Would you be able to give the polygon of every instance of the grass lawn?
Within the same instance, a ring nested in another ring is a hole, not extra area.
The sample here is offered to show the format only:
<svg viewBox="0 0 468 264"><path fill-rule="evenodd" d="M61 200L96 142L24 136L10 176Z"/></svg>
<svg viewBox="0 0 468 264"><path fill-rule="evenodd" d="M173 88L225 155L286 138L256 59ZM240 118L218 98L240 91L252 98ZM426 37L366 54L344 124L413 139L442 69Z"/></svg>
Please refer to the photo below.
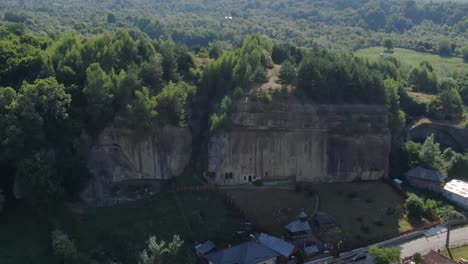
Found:
<svg viewBox="0 0 468 264"><path fill-rule="evenodd" d="M436 72L443 75L447 75L453 72L461 72L463 73L468 72L468 63L464 63L462 58L454 57L443 57L436 55L424 53L417 52L412 50L399 48L395 48L392 56L399 60L402 66L406 68L411 68L417 65L422 61L428 61L434 68ZM361 56L367 58L372 61L376 60L380 58L380 53L384 52L385 48L381 46L377 47L373 47L359 50L354 53L358 56Z"/></svg>
<svg viewBox="0 0 468 264"><path fill-rule="evenodd" d="M194 263L193 247L196 241L213 240L221 247L233 242L233 233L238 230L242 220L241 216L225 206L221 198L216 193L185 193L175 196L171 194L166 194L151 200L146 200L107 208L91 209L81 214L72 213L64 208L52 222L58 223L76 243L79 249L101 263L109 263L110 259L116 258L124 264L135 264L138 255L144 247L149 236L154 235L161 239L170 240L174 234L179 234L184 241L184 251L180 263ZM40 263L56 263L51 255L50 241L50 226L46 220L44 224L31 217L31 212L10 212L0 218L0 263L5 264Z"/></svg>
<svg viewBox="0 0 468 264"><path fill-rule="evenodd" d="M320 210L328 213L334 216L342 227L345 234L350 244L356 246L378 241L401 232L407 231L423 223L415 223L407 219L403 207L404 199L389 186L381 181L375 182L343 183L311 185L312 189L318 193L320 197Z"/></svg>
<svg viewBox="0 0 468 264"><path fill-rule="evenodd" d="M458 260L462 258L466 260L468 260L468 246L464 246L464 247L455 248L450 250L452 256L454 260L458 261ZM444 255L448 257L450 257L450 254L446 251L444 251L443 254Z"/></svg>
<svg viewBox="0 0 468 264"><path fill-rule="evenodd" d="M231 194L236 204L242 208L249 219L267 232L274 235L281 236L284 230L284 226L293 220L295 220L302 210L309 214L313 213L315 206L315 199L312 197L303 193L297 193L292 189L268 188L263 188L253 187L251 188L229 188L228 190Z"/></svg>
<svg viewBox="0 0 468 264"><path fill-rule="evenodd" d="M356 183L314 184L307 185L314 191L319 194L320 205L319 210L330 214L335 217L343 230L350 246L356 246L380 240L398 233L409 230L420 224L409 221L404 213L403 207L404 199L400 196L390 187L382 182L361 182ZM238 188L230 190L236 202L246 211L247 217L264 229L276 235L283 235L283 226L289 222L296 219L297 214L303 209L310 214L315 206L315 199L306 192L298 193L294 190L253 188Z"/></svg>

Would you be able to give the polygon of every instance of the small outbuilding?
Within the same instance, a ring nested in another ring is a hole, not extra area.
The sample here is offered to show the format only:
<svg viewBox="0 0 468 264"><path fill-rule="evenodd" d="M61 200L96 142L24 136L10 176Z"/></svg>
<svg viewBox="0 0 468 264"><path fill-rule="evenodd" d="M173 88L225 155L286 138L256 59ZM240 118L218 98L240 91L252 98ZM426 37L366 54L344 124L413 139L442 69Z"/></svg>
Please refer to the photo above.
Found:
<svg viewBox="0 0 468 264"><path fill-rule="evenodd" d="M468 183L463 181L455 179L445 184L444 188L444 192L443 195L448 199L461 207L465 208L463 209L468 209Z"/></svg>
<svg viewBox="0 0 468 264"><path fill-rule="evenodd" d="M418 166L405 173L405 175L410 185L415 187L432 191L438 193L442 193L445 180L448 178L444 175L435 170L427 169L421 166Z"/></svg>
<svg viewBox="0 0 468 264"><path fill-rule="evenodd" d="M216 248L215 244L211 241L210 242L209 240L205 242L196 246L195 249L196 252L198 256L202 256L212 251Z"/></svg>
<svg viewBox="0 0 468 264"><path fill-rule="evenodd" d="M307 236L311 231L312 230L309 223L307 214L305 212L301 212L298 217L298 220L293 221L286 225L285 228L288 232L288 236L289 235L294 238L296 237Z"/></svg>

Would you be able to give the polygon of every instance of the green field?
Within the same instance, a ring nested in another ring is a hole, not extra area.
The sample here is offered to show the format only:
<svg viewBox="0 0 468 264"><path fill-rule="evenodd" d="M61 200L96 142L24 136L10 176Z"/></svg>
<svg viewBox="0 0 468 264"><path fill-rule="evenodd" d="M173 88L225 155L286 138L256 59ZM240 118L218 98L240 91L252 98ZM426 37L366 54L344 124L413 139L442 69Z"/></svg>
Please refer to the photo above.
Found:
<svg viewBox="0 0 468 264"><path fill-rule="evenodd" d="M233 233L239 229L240 224L243 220L239 214L225 206L219 194L208 193L186 193L175 196L171 194L162 195L156 199L136 202L107 208L91 209L80 214L72 213L65 209L50 221L40 220L29 211L24 209L16 212L9 212L0 218L0 263L5 264L40 263L56 263L52 255L50 238L50 234L53 225L61 226L65 231L76 243L79 250L95 259L100 263L110 263L109 260L117 259L123 263L135 263L149 236L154 235L161 239L170 240L174 234L179 234L184 241L184 245L181 263L193 263L194 256L192 249L195 243L209 239L215 241L221 248L235 242Z"/></svg>
<svg viewBox="0 0 468 264"><path fill-rule="evenodd" d="M450 250L451 255L446 251L443 252L443 256L444 255L448 257L453 257L453 259L457 261L462 258L463 259L468 260L468 246L463 246L465 247L454 248Z"/></svg>
<svg viewBox="0 0 468 264"><path fill-rule="evenodd" d="M395 48L392 56L396 58L401 63L402 67L409 68L416 66L422 61L428 61L434 68L436 72L443 75L447 75L453 72L460 72L464 73L468 72L468 63L464 63L462 58L452 57L443 57L436 55L424 53L417 52L412 50L399 48ZM380 53L384 52L386 48L379 46L359 50L355 52L356 55L367 58L371 61L374 61L380 58Z"/></svg>

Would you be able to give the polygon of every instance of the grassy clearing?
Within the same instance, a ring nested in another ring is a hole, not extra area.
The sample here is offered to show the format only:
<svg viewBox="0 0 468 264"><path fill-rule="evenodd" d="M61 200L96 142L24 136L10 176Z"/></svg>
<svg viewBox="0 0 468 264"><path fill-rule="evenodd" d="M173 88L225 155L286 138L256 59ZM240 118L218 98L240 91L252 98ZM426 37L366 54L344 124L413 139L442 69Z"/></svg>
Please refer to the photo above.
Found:
<svg viewBox="0 0 468 264"><path fill-rule="evenodd" d="M245 212L246 216L252 221L258 225L267 232L278 236L282 236L284 230L284 226L293 220L295 220L302 210L309 214L313 213L315 206L315 201L314 197L301 193L297 193L291 189L283 189L273 188L269 189L265 188L230 188L229 191L237 205L241 207Z"/></svg>
<svg viewBox="0 0 468 264"><path fill-rule="evenodd" d="M362 182L358 183L349 183L327 184L312 185L313 190L320 194L320 210L327 212L333 215L342 227L351 245L360 245L380 240L398 233L409 230L422 223L415 223L408 220L404 212L403 205L404 199L389 186L382 182Z"/></svg>
<svg viewBox="0 0 468 264"><path fill-rule="evenodd" d="M466 260L468 260L468 246L464 246L464 247L455 248L450 250L453 259L457 261L462 258ZM444 256L449 257L450 257L450 254L446 251L444 251L443 254Z"/></svg>
<svg viewBox="0 0 468 264"><path fill-rule="evenodd" d="M464 63L462 58L452 57L443 57L436 55L424 53L417 52L412 50L399 48L395 48L392 56L399 60L402 66L402 67L409 68L416 66L422 61L427 61L432 64L436 72L443 75L447 75L453 72L468 72L468 63ZM361 56L367 58L372 61L374 61L380 58L380 53L384 52L385 48L381 46L358 50L355 54L358 56Z"/></svg>
<svg viewBox="0 0 468 264"><path fill-rule="evenodd" d="M423 223L408 221L403 209L404 199L400 196L390 187L382 182L362 182L358 183L310 184L309 188L318 194L320 201L319 210L330 214L336 218L337 222L341 225L350 245L355 246L377 241L401 232L407 231ZM245 210L248 217L262 228L276 235L283 235L283 226L290 221L294 220L300 210L304 209L307 213L311 213L315 205L314 198L305 192L298 193L293 190L277 189L266 190L262 189L249 188L247 189L234 189L230 191L233 195L236 202Z"/></svg>
<svg viewBox="0 0 468 264"><path fill-rule="evenodd" d="M52 256L50 238L51 222L61 226L70 237L74 240L81 251L89 255L100 263L106 263L115 258L124 263L136 263L137 256L144 247L149 236L154 235L161 239L170 240L174 234L179 234L185 242L180 263L194 263L194 256L191 250L196 241L202 241L208 239L215 241L218 245L223 246L234 242L233 233L239 229L239 225L242 220L241 216L225 206L220 197L214 193L185 193L175 196L171 194L163 195L152 200L141 201L107 208L91 209L81 214L72 213L64 208L53 221L39 221L26 210L19 212L9 212L0 218L0 263L4 264L33 263L56 263Z"/></svg>

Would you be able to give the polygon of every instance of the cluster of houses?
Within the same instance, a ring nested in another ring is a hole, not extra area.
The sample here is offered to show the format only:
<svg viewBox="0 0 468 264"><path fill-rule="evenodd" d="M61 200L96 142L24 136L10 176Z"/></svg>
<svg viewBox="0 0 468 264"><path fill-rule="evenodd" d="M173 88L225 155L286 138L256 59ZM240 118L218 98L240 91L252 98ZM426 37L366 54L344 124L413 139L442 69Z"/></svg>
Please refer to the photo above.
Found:
<svg viewBox="0 0 468 264"><path fill-rule="evenodd" d="M405 173L406 178L409 184L415 187L428 190L436 193L441 194L449 200L461 207L468 210L468 182L463 181L455 179L446 182L447 176L440 173L438 171L427 169L421 166L419 166Z"/></svg>
<svg viewBox="0 0 468 264"><path fill-rule="evenodd" d="M263 233L256 236L250 234L250 240L241 244L218 250L213 242L208 241L195 247L195 250L202 263L209 264L288 264L302 263L302 255L312 256L328 248L326 244L322 244L314 235L314 233L337 227L336 221L332 217L325 213L316 213L313 220L309 220L308 215L304 212L300 212L298 219L291 222L284 227L286 232L285 240L280 238Z"/></svg>

